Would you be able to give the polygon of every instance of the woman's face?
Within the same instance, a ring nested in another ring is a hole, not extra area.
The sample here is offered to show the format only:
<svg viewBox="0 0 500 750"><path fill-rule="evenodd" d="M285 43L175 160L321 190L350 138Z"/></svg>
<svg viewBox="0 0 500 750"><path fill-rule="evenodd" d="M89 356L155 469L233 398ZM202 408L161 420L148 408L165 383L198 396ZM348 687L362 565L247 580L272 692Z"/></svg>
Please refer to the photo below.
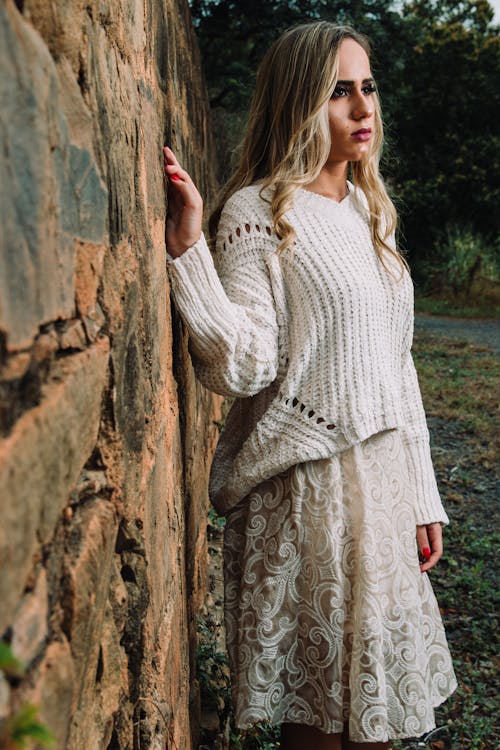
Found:
<svg viewBox="0 0 500 750"><path fill-rule="evenodd" d="M369 58L363 48L353 39L347 38L342 41L339 50L339 69L338 80L333 95L328 104L330 131L332 144L328 162L358 161L368 152L373 135L375 103L375 84L371 73Z"/></svg>

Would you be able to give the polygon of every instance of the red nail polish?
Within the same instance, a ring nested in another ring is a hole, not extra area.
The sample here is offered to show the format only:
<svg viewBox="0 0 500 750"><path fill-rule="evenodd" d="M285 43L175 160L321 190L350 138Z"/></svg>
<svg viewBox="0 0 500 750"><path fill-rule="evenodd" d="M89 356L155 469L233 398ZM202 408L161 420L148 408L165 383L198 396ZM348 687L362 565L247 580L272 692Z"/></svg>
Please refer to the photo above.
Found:
<svg viewBox="0 0 500 750"><path fill-rule="evenodd" d="M178 175L174 174L170 176L171 179L177 181L181 180L180 179L180 177Z"/></svg>
<svg viewBox="0 0 500 750"><path fill-rule="evenodd" d="M426 558L430 558L431 555L431 551L429 547L425 547L422 549L422 553Z"/></svg>

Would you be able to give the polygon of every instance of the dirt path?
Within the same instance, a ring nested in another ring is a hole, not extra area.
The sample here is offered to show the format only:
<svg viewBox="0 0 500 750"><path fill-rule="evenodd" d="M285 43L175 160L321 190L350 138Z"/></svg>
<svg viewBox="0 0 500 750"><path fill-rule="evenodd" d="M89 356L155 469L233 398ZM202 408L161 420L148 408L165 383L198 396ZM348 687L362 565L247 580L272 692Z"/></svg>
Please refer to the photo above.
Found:
<svg viewBox="0 0 500 750"><path fill-rule="evenodd" d="M470 341L490 347L498 354L500 351L500 320L484 318L477 319L465 318L458 318L446 316L425 315L421 314L415 316L415 331L420 333L425 331L431 333Z"/></svg>

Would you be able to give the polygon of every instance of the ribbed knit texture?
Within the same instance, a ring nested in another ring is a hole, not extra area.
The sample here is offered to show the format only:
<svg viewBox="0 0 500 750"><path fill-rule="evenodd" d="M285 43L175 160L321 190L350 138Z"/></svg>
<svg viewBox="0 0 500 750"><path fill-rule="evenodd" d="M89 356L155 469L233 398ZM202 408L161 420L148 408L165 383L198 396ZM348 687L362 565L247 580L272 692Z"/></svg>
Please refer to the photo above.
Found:
<svg viewBox="0 0 500 750"><path fill-rule="evenodd" d="M400 265L387 253L387 263L394 268L396 280L385 270L373 249L364 195L349 182L349 195L340 203L300 188L287 215L297 234L294 246L278 256L279 241L273 230L269 203L259 196L259 186L244 187L232 196L223 209L217 238L216 269L203 236L178 259L167 258L174 300L190 332L192 353L197 376L206 387L218 393L236 397L219 440L211 469L210 496L218 512L225 513L259 483L297 463L327 457L385 429L401 428L409 474L417 496L416 523L449 522L441 502L432 465L427 424L411 349L413 334L413 285L407 270L399 283Z"/></svg>

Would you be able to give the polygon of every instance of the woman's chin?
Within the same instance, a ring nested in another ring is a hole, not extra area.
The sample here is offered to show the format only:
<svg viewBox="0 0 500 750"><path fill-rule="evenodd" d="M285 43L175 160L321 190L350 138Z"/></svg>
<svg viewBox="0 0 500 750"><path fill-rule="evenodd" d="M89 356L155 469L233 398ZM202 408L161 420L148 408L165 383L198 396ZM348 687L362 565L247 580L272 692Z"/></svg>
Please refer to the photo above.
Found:
<svg viewBox="0 0 500 750"><path fill-rule="evenodd" d="M358 144L350 161L360 161L368 155L370 151L370 143L362 143Z"/></svg>

